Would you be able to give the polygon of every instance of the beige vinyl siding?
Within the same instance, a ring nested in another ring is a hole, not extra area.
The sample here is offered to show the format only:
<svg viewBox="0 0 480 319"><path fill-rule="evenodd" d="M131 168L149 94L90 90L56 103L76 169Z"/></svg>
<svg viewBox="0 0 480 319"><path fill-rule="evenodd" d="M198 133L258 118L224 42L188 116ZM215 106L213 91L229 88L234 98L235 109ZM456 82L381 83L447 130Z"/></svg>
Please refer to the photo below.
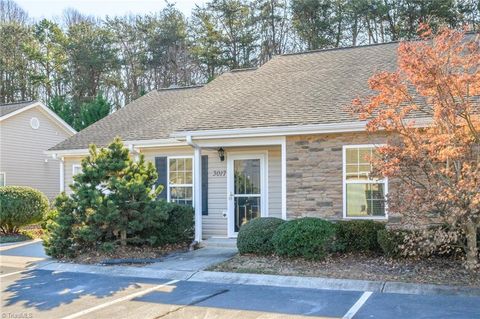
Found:
<svg viewBox="0 0 480 319"><path fill-rule="evenodd" d="M227 176L214 176L214 171L227 171L227 161L220 161L217 150L213 149L202 149L202 155L208 155L208 215L203 216L203 238L216 237L227 237L227 211L228 207L227 198ZM268 181L269 189L268 193L269 211L269 216L272 216L281 218L281 157L280 147L243 147L225 148L227 158L229 151L242 151L255 153L255 152L268 150ZM151 148L145 148L140 150L147 161L155 162L155 157L162 156L194 156L193 148L186 146L181 147ZM72 175L73 165L80 163L81 157L69 157L65 159L65 180L66 190L69 190L68 186L72 181Z"/></svg>
<svg viewBox="0 0 480 319"><path fill-rule="evenodd" d="M43 192L51 199L58 195L60 188L60 162L44 154L45 151L72 135L42 110L38 107L34 107L4 120L0 124L0 171L6 173L6 179L7 185L29 186L37 189ZM30 121L33 117L38 118L40 125L38 129L33 129L30 125Z"/></svg>
<svg viewBox="0 0 480 319"><path fill-rule="evenodd" d="M280 147L272 147L268 149L268 178L269 190L268 195L269 209L268 216L273 217L282 218L282 201L281 186L282 182L281 177L281 151Z"/></svg>

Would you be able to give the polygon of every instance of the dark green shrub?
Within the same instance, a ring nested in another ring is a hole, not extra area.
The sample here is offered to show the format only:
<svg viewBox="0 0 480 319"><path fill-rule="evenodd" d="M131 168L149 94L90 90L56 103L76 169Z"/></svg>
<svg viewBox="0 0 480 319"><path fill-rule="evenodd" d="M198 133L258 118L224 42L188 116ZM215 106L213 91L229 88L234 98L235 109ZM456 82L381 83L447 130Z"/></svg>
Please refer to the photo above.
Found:
<svg viewBox="0 0 480 319"><path fill-rule="evenodd" d="M333 223L317 218L306 217L289 221L279 226L275 232L272 240L277 254L281 256L294 257L303 257L307 259L318 260L323 258L330 252L336 250L335 227Z"/></svg>
<svg viewBox="0 0 480 319"><path fill-rule="evenodd" d="M377 231L385 229L385 225L386 224L369 220L351 220L347 221L340 221L336 223L337 233L337 238L339 245L344 251L352 252L381 251L377 240Z"/></svg>
<svg viewBox="0 0 480 319"><path fill-rule="evenodd" d="M41 192L30 187L20 186L5 186L0 188L0 228L3 233L18 233L20 227L39 222L42 220L49 208L49 202L47 197Z"/></svg>
<svg viewBox="0 0 480 319"><path fill-rule="evenodd" d="M43 244L45 248L46 254L57 258L68 257L74 257L80 247L73 238L73 230L76 218L74 214L72 213L75 208L74 202L62 192L55 200L55 205L57 214L53 218L45 220L45 235L43 239Z"/></svg>
<svg viewBox="0 0 480 319"><path fill-rule="evenodd" d="M58 211L54 209L51 209L45 214L40 224L41 228L44 230L46 230L48 222L54 220L58 215Z"/></svg>
<svg viewBox="0 0 480 319"><path fill-rule="evenodd" d="M148 238L149 244L156 246L160 246L168 244L187 243L192 242L194 235L194 211L192 207L168 202L163 200L158 202L158 208L162 214L167 216L167 219L161 223L157 223L148 228L145 238Z"/></svg>
<svg viewBox="0 0 480 319"><path fill-rule="evenodd" d="M256 218L243 225L242 226L239 231L237 239L237 247L240 253L241 254L250 253L264 255L272 254L274 251L272 240L274 233L280 225L286 222L280 218L268 217L263 218Z"/></svg>
<svg viewBox="0 0 480 319"><path fill-rule="evenodd" d="M400 257L402 252L400 247L404 242L406 231L396 230L382 229L377 232L377 241L379 246L383 252L385 256L390 257Z"/></svg>

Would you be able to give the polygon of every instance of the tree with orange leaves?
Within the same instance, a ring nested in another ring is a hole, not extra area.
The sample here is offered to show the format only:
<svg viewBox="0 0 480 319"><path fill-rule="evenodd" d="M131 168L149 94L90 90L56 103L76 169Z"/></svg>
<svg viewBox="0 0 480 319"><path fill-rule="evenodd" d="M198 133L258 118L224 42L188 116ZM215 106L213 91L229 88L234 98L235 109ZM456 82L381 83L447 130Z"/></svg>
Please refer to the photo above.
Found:
<svg viewBox="0 0 480 319"><path fill-rule="evenodd" d="M443 29L434 36L428 27L423 26L419 28L420 40L400 43L398 49L398 66L396 71L378 73L370 78L369 85L373 95L353 100L353 108L361 120L367 120L367 130L371 132L384 131L390 133L387 144L377 148L377 156L371 158L376 172L392 178L395 183L389 193L387 201L389 210L403 215L406 222L410 221L417 225L439 221L462 230L466 236L466 267L474 270L479 264L479 249L477 242L477 233L480 223L480 38L478 34L467 34L462 31Z"/></svg>

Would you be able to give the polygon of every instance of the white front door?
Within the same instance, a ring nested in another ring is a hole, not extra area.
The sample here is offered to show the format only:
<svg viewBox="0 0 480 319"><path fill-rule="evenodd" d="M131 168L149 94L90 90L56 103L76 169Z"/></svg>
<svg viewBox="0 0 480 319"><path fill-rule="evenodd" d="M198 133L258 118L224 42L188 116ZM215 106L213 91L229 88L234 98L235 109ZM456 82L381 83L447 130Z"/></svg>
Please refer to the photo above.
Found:
<svg viewBox="0 0 480 319"><path fill-rule="evenodd" d="M262 216L263 217L267 216L266 193L267 195L267 178L265 165L266 159L266 154L228 153L227 158L228 207L228 237L236 237L241 226L243 224L254 218Z"/></svg>

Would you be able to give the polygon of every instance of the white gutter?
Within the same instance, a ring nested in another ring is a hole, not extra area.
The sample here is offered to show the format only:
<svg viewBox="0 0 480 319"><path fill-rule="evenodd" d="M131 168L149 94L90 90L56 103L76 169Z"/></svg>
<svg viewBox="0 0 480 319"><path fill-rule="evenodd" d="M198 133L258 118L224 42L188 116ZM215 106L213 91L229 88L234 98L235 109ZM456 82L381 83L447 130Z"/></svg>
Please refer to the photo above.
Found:
<svg viewBox="0 0 480 319"><path fill-rule="evenodd" d="M257 128L247 128L229 129L194 131L176 132L170 135L174 138L187 138L187 136L205 139L222 138L258 137L273 136L299 135L306 134L317 134L349 132L365 131L366 127L366 120L361 122L332 123L326 124L298 125L292 126L265 127Z"/></svg>

